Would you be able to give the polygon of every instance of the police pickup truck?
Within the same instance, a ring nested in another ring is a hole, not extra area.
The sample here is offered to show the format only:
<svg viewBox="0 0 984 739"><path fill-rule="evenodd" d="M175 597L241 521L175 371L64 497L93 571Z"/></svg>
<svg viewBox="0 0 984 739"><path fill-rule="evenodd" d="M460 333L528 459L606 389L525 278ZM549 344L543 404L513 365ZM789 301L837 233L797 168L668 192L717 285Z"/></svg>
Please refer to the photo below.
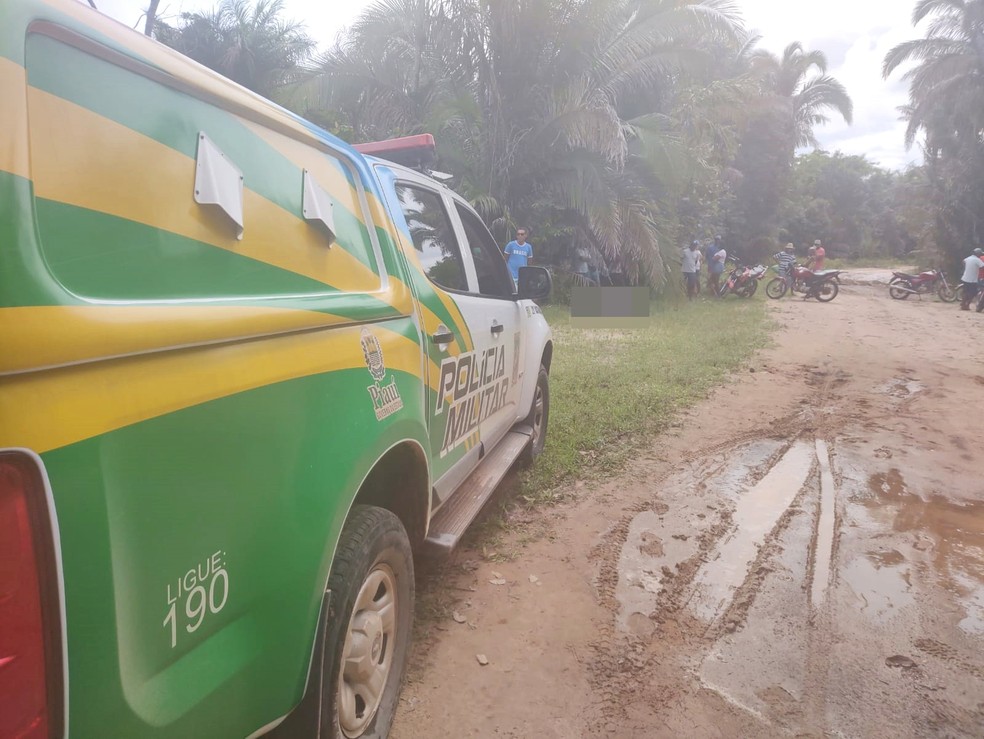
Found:
<svg viewBox="0 0 984 739"><path fill-rule="evenodd" d="M0 6L0 737L378 737L387 734L395 713L411 634L416 556L452 549L514 461L534 458L543 448L549 412L550 331L535 301L549 294L550 274L538 267L523 268L515 285L488 230L467 202L421 171L434 143L429 136L351 147L307 122L74 0L5 0Z"/></svg>

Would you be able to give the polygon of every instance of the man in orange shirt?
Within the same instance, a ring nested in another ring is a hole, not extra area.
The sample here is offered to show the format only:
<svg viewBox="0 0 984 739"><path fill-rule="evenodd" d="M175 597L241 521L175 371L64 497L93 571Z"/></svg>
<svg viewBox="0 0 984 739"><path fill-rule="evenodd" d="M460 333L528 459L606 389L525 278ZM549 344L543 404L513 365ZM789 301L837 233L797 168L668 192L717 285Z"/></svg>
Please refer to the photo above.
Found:
<svg viewBox="0 0 984 739"><path fill-rule="evenodd" d="M813 271L818 271L823 269L825 258L825 251L820 240L818 239L814 241L813 249L811 249L812 255L812 262L809 268Z"/></svg>

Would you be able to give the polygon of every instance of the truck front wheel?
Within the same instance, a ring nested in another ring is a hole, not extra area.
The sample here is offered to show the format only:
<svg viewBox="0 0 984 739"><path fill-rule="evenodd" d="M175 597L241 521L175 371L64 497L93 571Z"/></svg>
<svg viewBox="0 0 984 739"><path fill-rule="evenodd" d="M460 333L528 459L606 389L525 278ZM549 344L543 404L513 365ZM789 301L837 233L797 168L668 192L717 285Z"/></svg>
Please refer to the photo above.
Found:
<svg viewBox="0 0 984 739"><path fill-rule="evenodd" d="M545 367L541 366L538 373L537 382L530 411L524 423L532 428L531 440L522 453L521 458L524 464L531 464L536 457L543 451L549 418L549 376Z"/></svg>
<svg viewBox="0 0 984 739"><path fill-rule="evenodd" d="M358 505L353 507L342 533L328 582L331 598L325 643L324 666L324 688L321 736L333 739L387 736L394 718L407 662L411 634L414 594L413 564L410 543L400 519L390 511L376 507Z"/></svg>

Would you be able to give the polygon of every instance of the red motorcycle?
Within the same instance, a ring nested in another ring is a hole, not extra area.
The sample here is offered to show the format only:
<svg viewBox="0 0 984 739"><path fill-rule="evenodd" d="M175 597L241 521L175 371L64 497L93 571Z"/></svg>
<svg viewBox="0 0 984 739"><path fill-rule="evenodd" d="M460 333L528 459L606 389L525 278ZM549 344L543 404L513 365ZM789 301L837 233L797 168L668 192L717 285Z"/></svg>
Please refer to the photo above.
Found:
<svg viewBox="0 0 984 739"><path fill-rule="evenodd" d="M949 285L943 272L935 269L924 271L916 275L895 271L889 283L889 293L892 298L898 300L904 300L913 294L925 294L935 291L941 300L945 302L954 302L958 296L958 290Z"/></svg>
<svg viewBox="0 0 984 739"><path fill-rule="evenodd" d="M770 281L766 287L767 296L773 299L782 298L791 287L794 292L803 293L804 299L814 297L821 302L830 302L839 294L839 275L843 270L825 270L814 272L800 265L793 265L791 274L787 277L779 276Z"/></svg>
<svg viewBox="0 0 984 739"><path fill-rule="evenodd" d="M751 298L757 290L759 281L766 274L766 267L762 265L751 266L743 265L737 260L731 260L735 265L725 282L720 286L717 295L722 298L731 292L743 298Z"/></svg>

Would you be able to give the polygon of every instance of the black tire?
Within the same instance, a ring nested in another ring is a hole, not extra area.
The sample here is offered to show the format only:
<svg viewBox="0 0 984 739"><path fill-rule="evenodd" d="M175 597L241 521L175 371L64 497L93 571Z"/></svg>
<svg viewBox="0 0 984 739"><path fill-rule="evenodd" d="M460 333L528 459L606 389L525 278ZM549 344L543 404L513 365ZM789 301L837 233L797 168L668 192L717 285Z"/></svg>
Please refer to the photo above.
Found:
<svg viewBox="0 0 984 739"><path fill-rule="evenodd" d="M737 296L744 298L751 298L756 293L758 285L758 280L750 279L737 291Z"/></svg>
<svg viewBox="0 0 984 739"><path fill-rule="evenodd" d="M941 284L937 291L937 295L943 302L952 303L957 299L957 290L951 286L945 284Z"/></svg>
<svg viewBox="0 0 984 739"><path fill-rule="evenodd" d="M897 300L906 300L912 293L908 291L911 290L911 286L909 282L901 280L894 284L890 283L889 290L890 297Z"/></svg>
<svg viewBox="0 0 984 739"><path fill-rule="evenodd" d="M415 591L412 552L407 534L399 518L390 511L376 507L356 505L352 509L339 541L328 582L331 598L325 638L323 669L322 723L320 737L324 739L383 738L387 736L395 716L407 663L411 634ZM347 641L353 633L349 657L358 654L360 645L366 645L364 661L367 672L374 675L383 672L384 662L389 659L375 708L371 707L367 691L360 697L359 676L344 676L342 665L351 666L356 660L345 660ZM393 603L392 627L375 609L385 610L387 602ZM365 607L355 608L361 601Z"/></svg>
<svg viewBox="0 0 984 739"><path fill-rule="evenodd" d="M826 280L816 288L815 296L819 302L830 302L839 294L839 286L837 282L833 280Z"/></svg>
<svg viewBox="0 0 984 739"><path fill-rule="evenodd" d="M779 276L770 280L766 287L766 293L769 298L774 299L778 299L783 297L787 290L787 284L785 280Z"/></svg>
<svg viewBox="0 0 984 739"><path fill-rule="evenodd" d="M521 462L525 465L530 465L542 452L544 448L549 419L549 376L546 368L541 365L538 374L536 387L530 411L523 423L533 428L533 434L530 441L524 449L520 456ZM538 401L542 402L538 409Z"/></svg>
<svg viewBox="0 0 984 739"><path fill-rule="evenodd" d="M954 288L954 300L957 301L963 302L963 297L965 289L964 283L960 283L959 285Z"/></svg>
<svg viewBox="0 0 984 739"><path fill-rule="evenodd" d="M980 313L984 312L984 289L982 289L977 297L976 312Z"/></svg>
<svg viewBox="0 0 984 739"><path fill-rule="evenodd" d="M722 298L726 296L730 291L729 283L725 281L719 288L717 292L717 297Z"/></svg>

